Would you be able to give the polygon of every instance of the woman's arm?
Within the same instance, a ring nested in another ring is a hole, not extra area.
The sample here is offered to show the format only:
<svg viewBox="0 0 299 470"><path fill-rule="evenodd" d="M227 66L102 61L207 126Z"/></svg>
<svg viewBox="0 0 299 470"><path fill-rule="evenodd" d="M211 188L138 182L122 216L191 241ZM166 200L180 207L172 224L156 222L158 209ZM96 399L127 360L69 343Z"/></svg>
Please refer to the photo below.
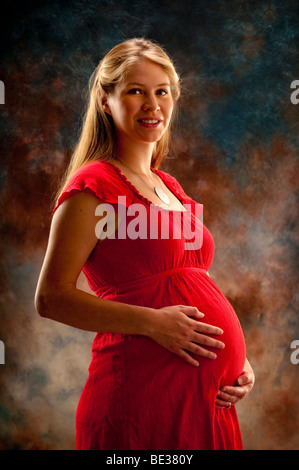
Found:
<svg viewBox="0 0 299 470"><path fill-rule="evenodd" d="M233 404L235 404L246 396L250 392L254 385L255 379L254 373L252 368L249 362L246 358L242 374L237 378L235 386L223 386L219 391L216 400L216 408L225 408L229 407Z"/></svg>
<svg viewBox="0 0 299 470"><path fill-rule="evenodd" d="M100 202L97 198L87 193L81 192L65 200L54 214L52 222L47 250L37 286L35 298L35 306L40 315L80 329L96 332L109 332L125 334L139 334L147 336L193 365L198 365L197 361L191 356L189 352L213 359L213 353L205 348L205 346L220 348L224 346L221 342L206 335L218 335L223 333L219 328L201 322L204 315L193 306L172 306L159 309L147 308L99 298L76 288L76 283L83 266L97 243L106 243L97 239L95 227L100 218L95 216L95 211Z"/></svg>
<svg viewBox="0 0 299 470"><path fill-rule="evenodd" d="M100 201L90 194L82 192L75 195L66 200L57 210L53 217L46 254L37 286L35 298L35 306L40 315L80 329L97 332L97 331L135 334L136 333L145 333L147 317L150 313L150 309L140 308L121 303L109 301L97 297L76 288L77 279L87 259L98 241L95 230L96 224L100 218L95 216L95 210Z"/></svg>

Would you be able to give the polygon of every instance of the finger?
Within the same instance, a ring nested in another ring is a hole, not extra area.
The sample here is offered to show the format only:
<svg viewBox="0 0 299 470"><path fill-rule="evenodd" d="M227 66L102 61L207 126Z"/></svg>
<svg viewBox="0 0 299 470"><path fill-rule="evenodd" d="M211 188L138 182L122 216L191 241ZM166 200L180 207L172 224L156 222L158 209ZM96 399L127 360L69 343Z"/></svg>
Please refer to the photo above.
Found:
<svg viewBox="0 0 299 470"><path fill-rule="evenodd" d="M237 382L236 380L237 385L243 385L250 384L254 382L254 377L252 373L250 372L245 372L240 376L238 377Z"/></svg>
<svg viewBox="0 0 299 470"><path fill-rule="evenodd" d="M196 307L190 306L184 306L182 305L180 306L184 314L185 314L188 316L198 318L200 319L204 317L204 313L200 312Z"/></svg>
<svg viewBox="0 0 299 470"><path fill-rule="evenodd" d="M222 402L226 402L226 403L230 402L235 403L238 399L238 397L232 394L225 393L221 391L219 391L217 395L218 399L222 401Z"/></svg>
<svg viewBox="0 0 299 470"><path fill-rule="evenodd" d="M200 344L206 346L215 348L222 349L226 346L225 345L223 342L205 335L199 334L197 333L192 337L192 341L197 344Z"/></svg>
<svg viewBox="0 0 299 470"><path fill-rule="evenodd" d="M231 400L235 397L239 399L243 398L245 396L247 391L245 387L233 386L228 386L221 388L221 389L218 393L219 396L229 401L230 400Z"/></svg>
<svg viewBox="0 0 299 470"><path fill-rule="evenodd" d="M248 377L246 377L242 376L238 378L236 382L238 386L245 385L247 382L248 384Z"/></svg>
<svg viewBox="0 0 299 470"><path fill-rule="evenodd" d="M222 400L220 398L216 398L215 403L216 408L220 408L222 409L226 408L230 408L234 403L230 401Z"/></svg>
<svg viewBox="0 0 299 470"><path fill-rule="evenodd" d="M187 352L183 350L179 350L179 351L174 354L176 354L183 359L188 363L192 365L197 367L199 366L199 362L190 356Z"/></svg>
<svg viewBox="0 0 299 470"><path fill-rule="evenodd" d="M211 335L221 335L223 334L223 330L220 328L206 323L200 322L195 322L194 327L194 329L200 333L203 333Z"/></svg>
<svg viewBox="0 0 299 470"><path fill-rule="evenodd" d="M204 357L208 359L216 359L217 357L217 355L215 353L193 343L191 343L184 349L186 349L191 352L202 357Z"/></svg>

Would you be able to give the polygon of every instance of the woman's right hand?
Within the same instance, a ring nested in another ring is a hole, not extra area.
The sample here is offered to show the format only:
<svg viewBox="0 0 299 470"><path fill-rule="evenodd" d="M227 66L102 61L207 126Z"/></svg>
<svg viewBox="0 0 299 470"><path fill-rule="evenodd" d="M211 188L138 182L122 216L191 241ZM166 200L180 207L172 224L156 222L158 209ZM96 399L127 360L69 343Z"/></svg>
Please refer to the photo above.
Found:
<svg viewBox="0 0 299 470"><path fill-rule="evenodd" d="M151 332L149 335L154 341L180 357L192 365L198 366L199 362L188 353L192 353L210 359L214 359L218 356L213 352L205 348L207 347L217 348L221 349L225 347L224 343L214 338L209 337L208 335L220 335L224 332L220 328L201 322L204 315L195 307L180 305L176 305L157 309Z"/></svg>

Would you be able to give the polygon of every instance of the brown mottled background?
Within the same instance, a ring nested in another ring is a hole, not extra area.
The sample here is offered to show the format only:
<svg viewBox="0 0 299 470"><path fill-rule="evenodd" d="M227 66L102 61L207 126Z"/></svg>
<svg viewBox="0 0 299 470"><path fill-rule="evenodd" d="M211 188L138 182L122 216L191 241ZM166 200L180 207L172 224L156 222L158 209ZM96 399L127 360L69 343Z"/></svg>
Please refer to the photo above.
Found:
<svg viewBox="0 0 299 470"><path fill-rule="evenodd" d="M216 249L211 275L235 307L244 329L249 357L256 374L256 385L252 392L238 407L245 449L299 449L299 366L291 363L291 341L299 339L298 304L298 105L291 103L291 82L298 78L298 5L296 0L245 1L143 1L127 0L16 2L4 0L1 5L1 55L0 78L5 83L5 104L0 106L1 288L0 304L1 318L0 339L5 343L5 365L0 365L0 449L73 449L75 437L75 409L86 379L93 335L39 317L33 308L34 293L46 246L51 216L51 203L60 173L77 138L89 77L100 58L112 47L126 38L144 35L163 44L173 58L182 77L184 86L178 130L175 135L176 157L165 161L162 168L176 176L188 193L204 204L204 220L214 236Z"/></svg>

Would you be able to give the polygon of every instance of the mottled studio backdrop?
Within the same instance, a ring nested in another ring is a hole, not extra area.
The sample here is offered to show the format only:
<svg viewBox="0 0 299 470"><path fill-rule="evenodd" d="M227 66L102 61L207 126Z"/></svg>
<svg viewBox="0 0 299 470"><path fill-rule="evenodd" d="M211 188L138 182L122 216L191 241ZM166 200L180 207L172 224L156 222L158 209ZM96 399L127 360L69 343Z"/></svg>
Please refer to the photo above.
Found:
<svg viewBox="0 0 299 470"><path fill-rule="evenodd" d="M235 307L245 332L249 357L256 374L256 387L238 407L245 449L299 449L299 366L291 362L291 341L299 339L297 277L298 253L298 104L291 102L291 82L299 79L297 39L299 27L297 1L187 1L84 0L18 3L1 1L1 57L0 80L5 84L5 104L0 104L1 288L0 307L1 311L0 338L5 343L5 365L0 365L0 449L73 449L75 440L75 414L77 403L86 379L93 335L39 317L34 309L33 297L46 246L51 216L51 201L61 171L77 138L89 77L100 59L110 48L127 38L141 36L156 40L166 47L184 80L179 126L175 136L176 156L163 164L163 168L177 177L187 192L204 204L204 220L215 238L216 250L211 275Z"/></svg>

